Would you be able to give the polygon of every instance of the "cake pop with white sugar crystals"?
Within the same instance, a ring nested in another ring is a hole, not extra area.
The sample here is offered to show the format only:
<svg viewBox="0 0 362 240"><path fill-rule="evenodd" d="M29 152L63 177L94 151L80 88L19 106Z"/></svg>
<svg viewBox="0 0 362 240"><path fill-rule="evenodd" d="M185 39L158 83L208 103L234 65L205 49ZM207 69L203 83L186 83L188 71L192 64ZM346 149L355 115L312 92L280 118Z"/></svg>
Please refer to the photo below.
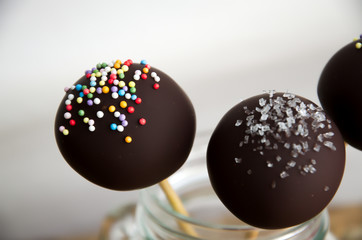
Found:
<svg viewBox="0 0 362 240"><path fill-rule="evenodd" d="M277 93L272 90L268 93L252 97L241 102L228 111L221 120L212 134L207 151L207 163L210 180L215 192L226 207L236 216L243 221L253 226L268 229L273 229L289 227L305 222L320 213L330 202L337 190L343 175L345 162L345 148L341 134L334 123L320 107L305 98L289 93Z"/></svg>
<svg viewBox="0 0 362 240"><path fill-rule="evenodd" d="M362 104L362 96L361 98L362 89L362 34L359 39L356 39L339 50L327 63L320 77L318 85L318 94L321 104L325 110L335 122L339 128L346 142L357 149L362 150L362 112L361 108Z"/></svg>
<svg viewBox="0 0 362 240"><path fill-rule="evenodd" d="M89 181L106 188L117 190L130 190L142 188L158 183L168 177L181 167L189 155L194 139L196 126L195 113L191 102L182 89L166 74L148 64L143 60L140 64L134 63L130 60L122 62L118 60L111 63L101 63L92 69L87 71L72 87L66 89L66 94L59 107L55 122L55 134L57 143L61 153L70 166Z"/></svg>

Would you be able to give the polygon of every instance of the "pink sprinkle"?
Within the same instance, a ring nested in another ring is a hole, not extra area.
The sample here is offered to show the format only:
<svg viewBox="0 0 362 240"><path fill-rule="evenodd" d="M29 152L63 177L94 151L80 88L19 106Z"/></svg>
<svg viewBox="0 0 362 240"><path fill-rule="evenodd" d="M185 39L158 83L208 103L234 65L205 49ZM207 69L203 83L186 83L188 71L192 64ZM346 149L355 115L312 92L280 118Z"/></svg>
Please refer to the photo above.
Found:
<svg viewBox="0 0 362 240"><path fill-rule="evenodd" d="M64 126L60 126L59 129L60 132L62 132L66 129L65 128Z"/></svg>

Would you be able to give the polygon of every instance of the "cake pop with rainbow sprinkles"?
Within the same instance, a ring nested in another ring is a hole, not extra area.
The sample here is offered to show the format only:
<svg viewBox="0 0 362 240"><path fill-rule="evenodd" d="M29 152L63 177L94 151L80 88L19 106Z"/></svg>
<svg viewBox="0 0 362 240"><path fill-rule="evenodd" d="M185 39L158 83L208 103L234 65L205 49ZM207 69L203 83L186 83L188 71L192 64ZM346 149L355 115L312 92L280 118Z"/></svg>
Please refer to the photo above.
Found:
<svg viewBox="0 0 362 240"><path fill-rule="evenodd" d="M191 102L185 93L170 76L151 66L144 59L139 63L135 63L131 60L123 61L117 60L110 63L99 63L94 68L87 70L81 78L69 88L65 88L65 95L57 111L55 122L55 137L60 151L65 159L74 170L90 181L103 187L115 190L130 190L143 188L157 183L168 177L181 167L189 155L194 139L196 127L195 112Z"/></svg>

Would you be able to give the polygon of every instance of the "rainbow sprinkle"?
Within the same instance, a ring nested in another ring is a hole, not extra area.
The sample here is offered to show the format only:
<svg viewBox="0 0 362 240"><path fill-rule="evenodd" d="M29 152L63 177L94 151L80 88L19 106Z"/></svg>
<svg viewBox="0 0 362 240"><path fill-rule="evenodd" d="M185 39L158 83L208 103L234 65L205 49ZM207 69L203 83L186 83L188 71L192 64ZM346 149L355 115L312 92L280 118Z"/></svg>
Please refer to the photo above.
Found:
<svg viewBox="0 0 362 240"><path fill-rule="evenodd" d="M98 110L96 115L96 119L102 119L105 114L113 114L115 118L114 122L110 123L109 127L110 131L114 131L123 132L129 123L126 119L128 114L132 114L136 111L135 107L129 105L129 101L134 101L137 105L142 103L142 99L136 95L137 90L136 86L138 81L150 79L148 73L155 82L152 87L155 91L160 87L159 83L160 79L156 72L150 72L151 67L145 59L140 62L142 68L134 71L132 80L126 83L124 80L125 76L129 72L129 68L134 62L129 59L122 63L119 59L110 63L99 63L90 70L85 70L85 75L89 82L86 86L79 84L64 88L66 93L72 90L76 91L68 94L65 103L65 108L64 117L68 122L70 126L60 126L59 131L66 135L70 134L69 128L77 125L76 117L80 117L82 123L87 124L90 132L96 131L95 120L87 116L87 107L94 107L103 103L99 95L107 95L117 101L112 105L106 106L107 111ZM72 113L72 104L80 104L85 106L77 112ZM125 143L130 143L133 141L131 136L127 135L123 138ZM146 119L142 117L137 121L140 126L146 125Z"/></svg>

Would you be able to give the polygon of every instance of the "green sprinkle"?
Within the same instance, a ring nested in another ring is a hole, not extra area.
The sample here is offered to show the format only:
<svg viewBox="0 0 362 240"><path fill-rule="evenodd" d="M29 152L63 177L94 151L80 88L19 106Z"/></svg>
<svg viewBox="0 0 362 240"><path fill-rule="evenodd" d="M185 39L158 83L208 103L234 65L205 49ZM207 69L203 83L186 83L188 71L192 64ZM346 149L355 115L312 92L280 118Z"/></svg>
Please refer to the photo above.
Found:
<svg viewBox="0 0 362 240"><path fill-rule="evenodd" d="M130 90L131 93L135 93L136 92L136 88L135 87L131 87Z"/></svg>
<svg viewBox="0 0 362 240"><path fill-rule="evenodd" d="M84 116L85 113L84 110L79 110L78 113L79 116Z"/></svg>
<svg viewBox="0 0 362 240"><path fill-rule="evenodd" d="M93 98L93 94L92 93L88 93L87 96L89 99Z"/></svg>

